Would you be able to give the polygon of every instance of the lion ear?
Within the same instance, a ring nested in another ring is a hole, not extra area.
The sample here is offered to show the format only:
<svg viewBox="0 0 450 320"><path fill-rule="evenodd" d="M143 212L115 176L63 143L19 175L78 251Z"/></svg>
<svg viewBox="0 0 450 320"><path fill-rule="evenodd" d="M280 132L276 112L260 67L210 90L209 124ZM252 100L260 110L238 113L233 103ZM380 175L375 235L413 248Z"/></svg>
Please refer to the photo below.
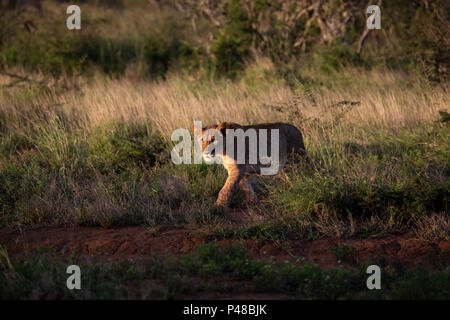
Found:
<svg viewBox="0 0 450 320"><path fill-rule="evenodd" d="M222 122L215 128L218 130L224 135L225 135L227 129L235 129L240 127L239 124L235 123L227 122Z"/></svg>
<svg viewBox="0 0 450 320"><path fill-rule="evenodd" d="M195 129L198 128L194 125L192 125L192 132L195 133ZM206 127L200 128L202 127L197 127L201 130L199 131L202 132L206 130Z"/></svg>
<svg viewBox="0 0 450 320"><path fill-rule="evenodd" d="M227 129L230 127L228 122L221 122L216 128L216 130L220 131L223 136L224 136L226 132L226 128Z"/></svg>

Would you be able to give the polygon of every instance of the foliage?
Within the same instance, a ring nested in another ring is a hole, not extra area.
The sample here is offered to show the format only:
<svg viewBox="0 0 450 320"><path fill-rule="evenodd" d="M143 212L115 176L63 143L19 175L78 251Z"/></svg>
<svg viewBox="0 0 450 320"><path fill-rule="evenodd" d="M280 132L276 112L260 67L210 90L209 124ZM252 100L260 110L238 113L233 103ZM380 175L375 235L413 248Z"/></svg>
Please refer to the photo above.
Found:
<svg viewBox="0 0 450 320"><path fill-rule="evenodd" d="M251 258L248 251L241 246L229 246L222 248L212 243L207 243L199 246L193 253L178 258L153 256L150 261L138 262L123 259L117 262L105 262L74 255L61 259L47 252L37 252L26 255L22 260L11 256L2 248L0 254L0 299L15 299L19 298L38 299L153 299L157 298L176 299L188 297L193 295L217 291L227 294L246 292L281 293L297 299L449 299L450 280L448 268L434 271L418 266L408 271L395 270L383 272L381 290L369 291L366 287L366 279L365 266L361 265L359 271L337 268L323 269L312 263L297 264L292 262L277 263L268 259L259 260ZM78 290L69 290L66 286L67 275L64 270L71 264L79 265L82 272L82 288ZM213 280L220 275L220 281Z"/></svg>

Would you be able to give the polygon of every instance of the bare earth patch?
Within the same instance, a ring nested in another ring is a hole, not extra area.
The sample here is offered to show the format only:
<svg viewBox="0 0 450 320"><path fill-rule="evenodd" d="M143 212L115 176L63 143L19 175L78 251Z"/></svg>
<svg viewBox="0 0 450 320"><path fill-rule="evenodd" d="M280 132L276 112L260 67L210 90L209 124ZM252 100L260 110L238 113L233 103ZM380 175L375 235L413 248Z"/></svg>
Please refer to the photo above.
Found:
<svg viewBox="0 0 450 320"><path fill-rule="evenodd" d="M76 252L81 254L101 257L110 260L117 260L124 257L134 260L145 260L153 254L164 256L171 254L176 255L189 253L205 240L185 228L161 228L156 234L152 234L147 227L131 227L115 229L105 229L90 227L63 228L57 227L47 227L20 232L4 229L0 230L0 243L7 249L9 254L14 255L24 253L37 248L50 249L58 254L65 255ZM327 238L316 240L308 240L262 243L255 240L218 240L217 244L224 246L237 242L242 242L256 258L273 257L276 261L295 260L300 257L303 261L311 261L322 267L330 267L340 264L332 250L339 244L353 248L357 262L366 262L374 258L382 256L389 262L401 260L413 265L421 261L426 261L435 256L443 257L448 264L450 260L450 240L426 240L418 239L409 233L403 235L389 235L379 239L353 239L339 240Z"/></svg>

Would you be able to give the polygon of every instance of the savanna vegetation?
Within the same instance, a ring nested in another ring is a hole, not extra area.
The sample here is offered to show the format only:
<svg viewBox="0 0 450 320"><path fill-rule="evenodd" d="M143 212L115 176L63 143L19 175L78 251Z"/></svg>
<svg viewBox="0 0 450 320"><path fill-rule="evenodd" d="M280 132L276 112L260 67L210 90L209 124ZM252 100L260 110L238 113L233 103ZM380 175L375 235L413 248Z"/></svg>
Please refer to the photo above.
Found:
<svg viewBox="0 0 450 320"><path fill-rule="evenodd" d="M381 1L381 29L365 32L366 1L291 1L239 0L199 1L81 1L81 30L66 29L66 1L4 1L0 2L0 228L24 229L42 226L97 226L105 228L140 225L156 228L161 225L187 226L200 230L205 238L257 239L261 241L382 236L397 233L411 233L422 239L450 239L449 197L450 147L448 66L449 68L448 1ZM265 178L260 205L247 208L239 194L231 206L241 208L249 223L233 224L226 213L214 208L214 201L227 176L223 167L207 165L174 165L170 158L172 130L191 127L195 119L207 124L229 121L245 124L286 120L302 129L308 154L318 169L313 170L301 164L275 178ZM361 274L338 270L323 271L309 264L299 268L293 265L274 266L269 262L252 261L247 268L234 268L234 263L242 265L245 253L238 251L237 261L214 261L199 267L187 256L180 266L163 261L133 269L129 280L159 278L168 286L158 296L178 297L193 269L208 274L227 273L256 283L257 288L271 288L302 298L342 298L357 297L361 290L351 285ZM1 277L9 284L0 288L1 297L32 297L14 286L37 274L28 272L29 264L46 266L48 257L38 256L38 261L2 263ZM409 297L410 288L427 282L433 295L432 282L449 282L448 270L433 274L414 273L414 283L397 277L390 291L380 298ZM92 287L84 298L152 296L111 287L107 278L103 288ZM349 287L303 287L303 278L310 275L322 285L329 272L337 272ZM58 280L50 269L45 286L55 286ZM129 266L120 264L111 269L122 277ZM206 246L193 255L206 255L217 248ZM103 277L95 263L89 266L96 277Z"/></svg>
<svg viewBox="0 0 450 320"><path fill-rule="evenodd" d="M244 247L238 244L221 248L213 243L201 244L194 252L178 258L153 256L148 261L137 263L124 258L118 262L109 262L98 259L86 259L74 254L64 259L46 251L36 251L25 259L10 259L4 249L0 247L0 279L2 283L0 290L0 297L8 299L178 299L186 298L201 299L236 296L244 290L249 297L253 294L265 294L267 298L278 299L403 299L448 299L450 295L450 271L442 260L435 260L435 269L429 269L419 264L412 268L408 268L404 261L397 261L395 265L383 271L382 276L384 290L368 291L366 285L366 264L351 263L349 268L335 268L323 269L313 263L300 261L279 263L270 258L254 260ZM66 290L67 275L60 271L66 269L68 265L78 265L83 271L83 290ZM383 265L383 256L373 258L370 262Z"/></svg>

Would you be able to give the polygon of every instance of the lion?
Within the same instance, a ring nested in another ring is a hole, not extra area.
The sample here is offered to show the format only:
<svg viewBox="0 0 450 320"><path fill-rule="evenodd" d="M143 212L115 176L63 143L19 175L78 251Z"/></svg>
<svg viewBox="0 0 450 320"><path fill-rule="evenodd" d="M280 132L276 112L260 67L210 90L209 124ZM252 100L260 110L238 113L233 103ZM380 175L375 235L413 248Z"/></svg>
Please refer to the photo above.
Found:
<svg viewBox="0 0 450 320"><path fill-rule="evenodd" d="M201 133L195 134L202 151L202 156L206 163L214 159L223 164L228 173L228 177L218 196L215 204L219 207L227 208L233 195L239 187L244 192L247 203L255 204L259 201L253 186L258 183L257 177L263 173L264 169L270 175L279 173L288 161L295 161L302 158L311 166L311 162L307 156L302 134L299 129L290 124L281 122L250 125L243 126L239 124L230 122L222 122L222 123L201 128ZM272 151L269 157L268 150ZM228 144L229 140L233 144ZM275 169L270 171L269 168ZM221 144L220 148L218 140Z"/></svg>

